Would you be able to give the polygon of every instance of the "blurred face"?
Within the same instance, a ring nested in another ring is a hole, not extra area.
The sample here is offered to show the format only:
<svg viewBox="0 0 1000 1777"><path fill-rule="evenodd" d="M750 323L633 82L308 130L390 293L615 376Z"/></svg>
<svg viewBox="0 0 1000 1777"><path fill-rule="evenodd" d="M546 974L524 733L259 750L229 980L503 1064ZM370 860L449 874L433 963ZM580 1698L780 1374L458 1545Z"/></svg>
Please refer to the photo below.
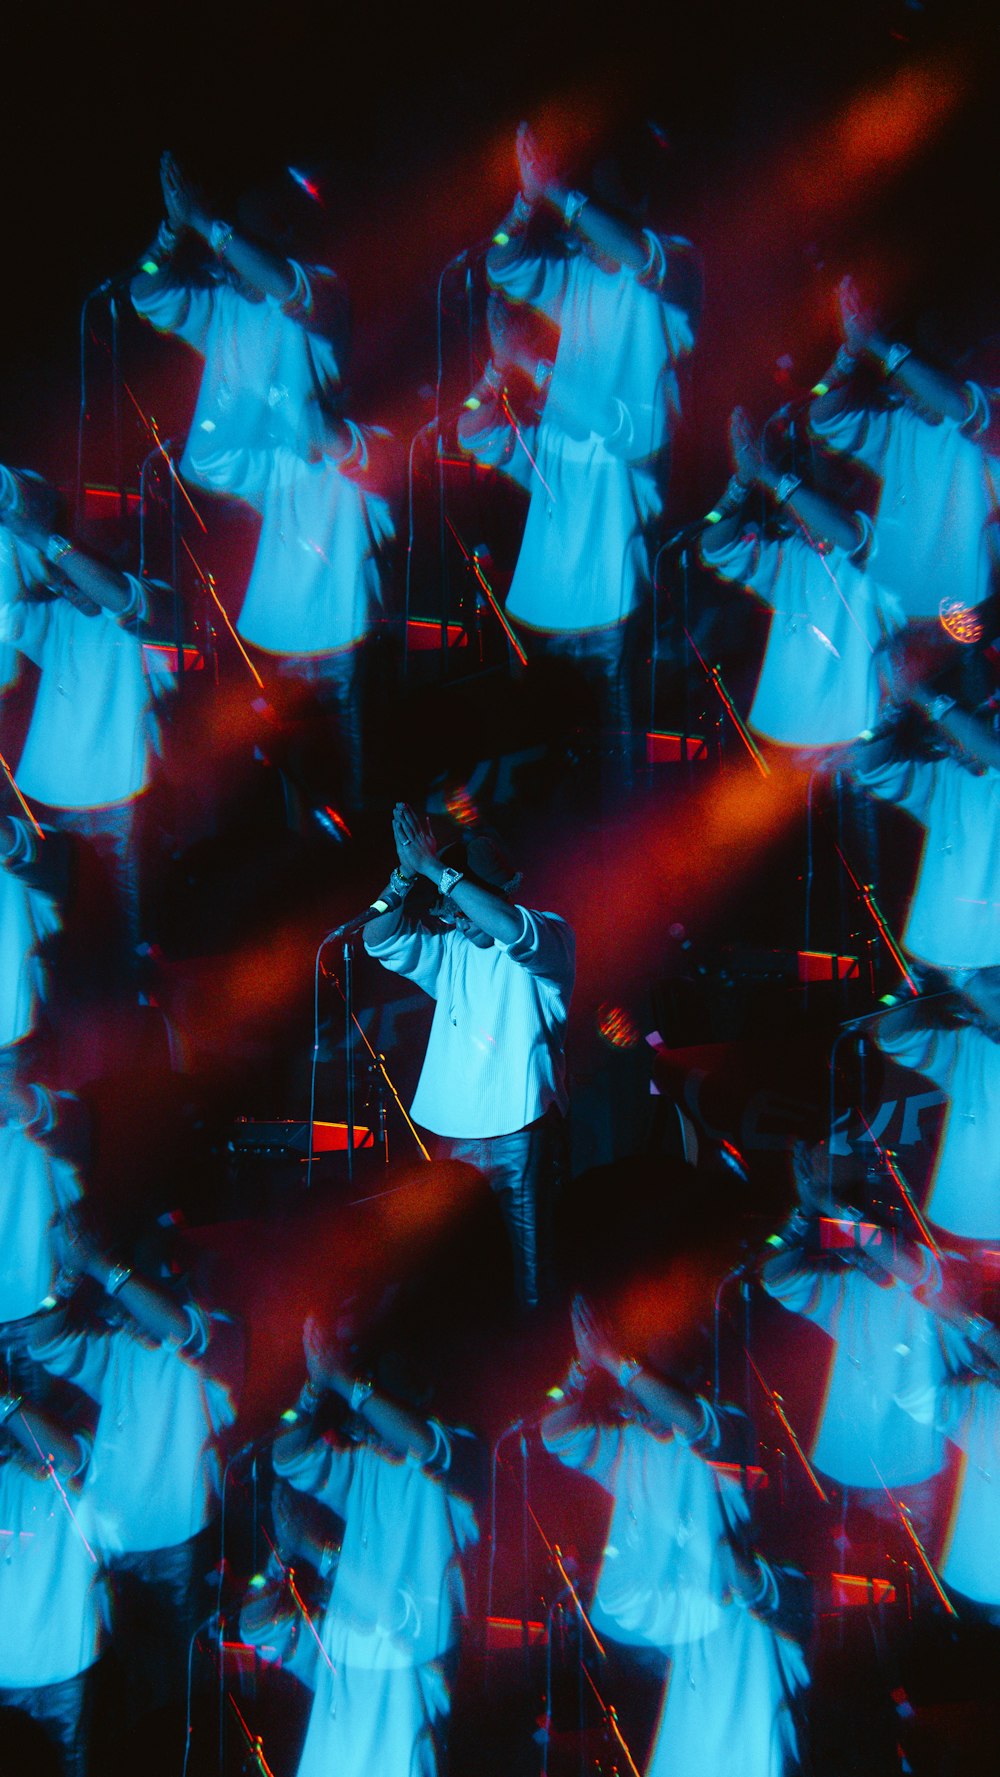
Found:
<svg viewBox="0 0 1000 1777"><path fill-rule="evenodd" d="M494 940L462 912L449 897L437 896L430 911L441 924L457 931L478 947L489 948L493 946Z"/></svg>

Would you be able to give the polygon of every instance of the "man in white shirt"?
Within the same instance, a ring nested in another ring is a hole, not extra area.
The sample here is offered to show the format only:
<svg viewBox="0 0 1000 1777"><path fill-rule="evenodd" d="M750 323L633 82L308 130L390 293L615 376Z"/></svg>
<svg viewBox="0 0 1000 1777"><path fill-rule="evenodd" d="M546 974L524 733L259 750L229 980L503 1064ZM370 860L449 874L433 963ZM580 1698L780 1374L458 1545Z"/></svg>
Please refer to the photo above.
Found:
<svg viewBox="0 0 1000 1777"><path fill-rule="evenodd" d="M392 822L400 867L393 874L393 908L366 928L365 948L388 968L413 980L437 1001L428 1046L412 1109L415 1120L438 1137L438 1153L478 1166L498 1196L513 1249L518 1303L534 1309L545 1292L550 1261L550 1218L564 1147L563 1119L567 1106L564 1057L565 1028L575 973L575 941L571 929L559 915L529 910L508 898L520 879L489 835L477 832L439 856L434 838L409 807L397 803ZM437 889L433 923L410 916L404 901L417 876L424 876Z"/></svg>

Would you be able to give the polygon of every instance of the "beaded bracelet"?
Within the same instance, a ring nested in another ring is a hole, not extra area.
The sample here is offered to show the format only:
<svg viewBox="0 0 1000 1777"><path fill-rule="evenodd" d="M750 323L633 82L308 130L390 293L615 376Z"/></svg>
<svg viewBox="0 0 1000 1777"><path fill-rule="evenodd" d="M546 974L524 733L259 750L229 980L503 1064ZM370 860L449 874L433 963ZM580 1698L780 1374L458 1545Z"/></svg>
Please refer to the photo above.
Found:
<svg viewBox="0 0 1000 1777"><path fill-rule="evenodd" d="M396 893L405 896L413 885L416 879L414 875L406 875L398 866L393 868L389 881L390 888Z"/></svg>

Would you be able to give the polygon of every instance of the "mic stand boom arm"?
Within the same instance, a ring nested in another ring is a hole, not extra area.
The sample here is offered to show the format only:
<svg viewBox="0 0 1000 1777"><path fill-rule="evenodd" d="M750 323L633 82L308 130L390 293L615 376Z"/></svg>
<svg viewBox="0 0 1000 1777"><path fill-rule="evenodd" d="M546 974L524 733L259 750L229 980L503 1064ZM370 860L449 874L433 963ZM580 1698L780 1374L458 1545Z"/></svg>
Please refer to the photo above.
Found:
<svg viewBox="0 0 1000 1777"><path fill-rule="evenodd" d="M387 1070L384 1055L374 1047L351 1007L350 1015L353 1031L361 1040L370 1055L373 1070L387 1088L424 1160L430 1161L431 1157L401 1099L397 1088ZM347 1003L345 991L337 977L332 972L328 975L346 1007ZM369 909L370 918L381 917L374 909ZM369 916L362 915L364 922L369 924ZM384 1152L388 1160L387 1145Z"/></svg>

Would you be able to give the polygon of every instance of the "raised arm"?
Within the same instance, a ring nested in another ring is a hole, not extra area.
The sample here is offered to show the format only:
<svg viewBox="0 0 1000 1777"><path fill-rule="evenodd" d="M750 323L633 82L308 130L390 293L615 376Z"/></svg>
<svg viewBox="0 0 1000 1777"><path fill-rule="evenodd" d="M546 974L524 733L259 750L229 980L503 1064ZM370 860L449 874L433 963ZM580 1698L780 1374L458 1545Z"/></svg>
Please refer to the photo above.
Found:
<svg viewBox="0 0 1000 1777"><path fill-rule="evenodd" d="M63 1219L58 1231L60 1255L67 1270L92 1277L106 1293L117 1297L141 1331L156 1343L182 1347L191 1339L193 1330L191 1315L166 1291L158 1285L135 1274L130 1266L113 1261L78 1212L70 1211Z"/></svg>
<svg viewBox="0 0 1000 1777"><path fill-rule="evenodd" d="M650 260L649 242L642 232L609 213L584 193L569 189L561 180L555 161L544 152L529 124L523 121L518 128L515 144L521 186L515 202L493 240L489 261L499 274L522 253L524 233L534 211L545 207L560 217L568 233L577 235L613 264L639 272L647 270Z"/></svg>
<svg viewBox="0 0 1000 1777"><path fill-rule="evenodd" d="M446 891L454 906L487 935L502 943L513 944L522 933L522 917L515 907L500 894L485 887L464 875L452 882L453 873L442 865L437 855L436 843L428 825L422 824L409 805L398 803L393 811L393 827L400 867L404 877L422 875L441 891Z"/></svg>
<svg viewBox="0 0 1000 1777"><path fill-rule="evenodd" d="M605 1326L582 1296L576 1296L572 1310L572 1321L579 1365L585 1374L601 1368L616 1381L621 1389L641 1406L652 1421L665 1430L673 1430L685 1438L694 1439L704 1431L705 1419L701 1403L649 1369L637 1359L623 1354Z"/></svg>
<svg viewBox="0 0 1000 1777"><path fill-rule="evenodd" d="M813 406L813 415L820 420L831 417L844 405L844 387L855 367L865 361L878 370L888 384L903 395L929 420L951 419L961 424L972 420L976 406L976 396L966 385L927 364L902 342L891 342L879 329L873 313L867 306L853 277L843 278L837 289L843 344L823 382L829 385Z"/></svg>
<svg viewBox="0 0 1000 1777"><path fill-rule="evenodd" d="M383 1444L399 1455L410 1457L417 1462L429 1461L439 1442L428 1422L379 1391L370 1379L353 1376L339 1342L326 1333L317 1319L311 1315L304 1325L303 1341L309 1380L296 1406L297 1419L275 1443L275 1454L283 1464L299 1454L312 1439L316 1412L325 1393L335 1393L368 1425Z"/></svg>
<svg viewBox="0 0 1000 1777"><path fill-rule="evenodd" d="M921 676L927 669L918 649L910 648L910 632L904 631L897 636L890 638L880 650L880 667L889 700L898 706L909 703L921 712L929 723L978 765L1000 770L1000 741L985 721L964 710L949 696L934 692Z"/></svg>
<svg viewBox="0 0 1000 1777"><path fill-rule="evenodd" d="M730 418L730 451L734 474L717 509L723 514L710 536L719 547L728 543L736 536L741 521L742 499L754 485L770 496L776 508L785 507L797 521L804 536L814 547L838 547L848 554L858 551L864 541L864 527L856 514L846 512L792 474L782 474L771 464L753 431L746 410L737 407Z"/></svg>
<svg viewBox="0 0 1000 1777"><path fill-rule="evenodd" d="M227 222L212 218L192 181L185 175L172 153L166 150L160 158L160 175L167 220L156 241L161 251L153 257L158 269L151 273L141 272L136 281L136 288L141 291L144 279L153 280L168 265L178 238L186 230L202 239L218 259L254 290L282 301L288 301L295 293L297 281L294 269L288 260L249 239Z"/></svg>
<svg viewBox="0 0 1000 1777"><path fill-rule="evenodd" d="M3 522L13 535L39 552L52 569L51 582L53 588L84 609L102 608L115 616L125 615L136 602L136 585L129 577L99 560L70 539L52 530L49 507L40 484L33 485L29 479L15 475L13 479L17 489L17 505L5 512Z"/></svg>

